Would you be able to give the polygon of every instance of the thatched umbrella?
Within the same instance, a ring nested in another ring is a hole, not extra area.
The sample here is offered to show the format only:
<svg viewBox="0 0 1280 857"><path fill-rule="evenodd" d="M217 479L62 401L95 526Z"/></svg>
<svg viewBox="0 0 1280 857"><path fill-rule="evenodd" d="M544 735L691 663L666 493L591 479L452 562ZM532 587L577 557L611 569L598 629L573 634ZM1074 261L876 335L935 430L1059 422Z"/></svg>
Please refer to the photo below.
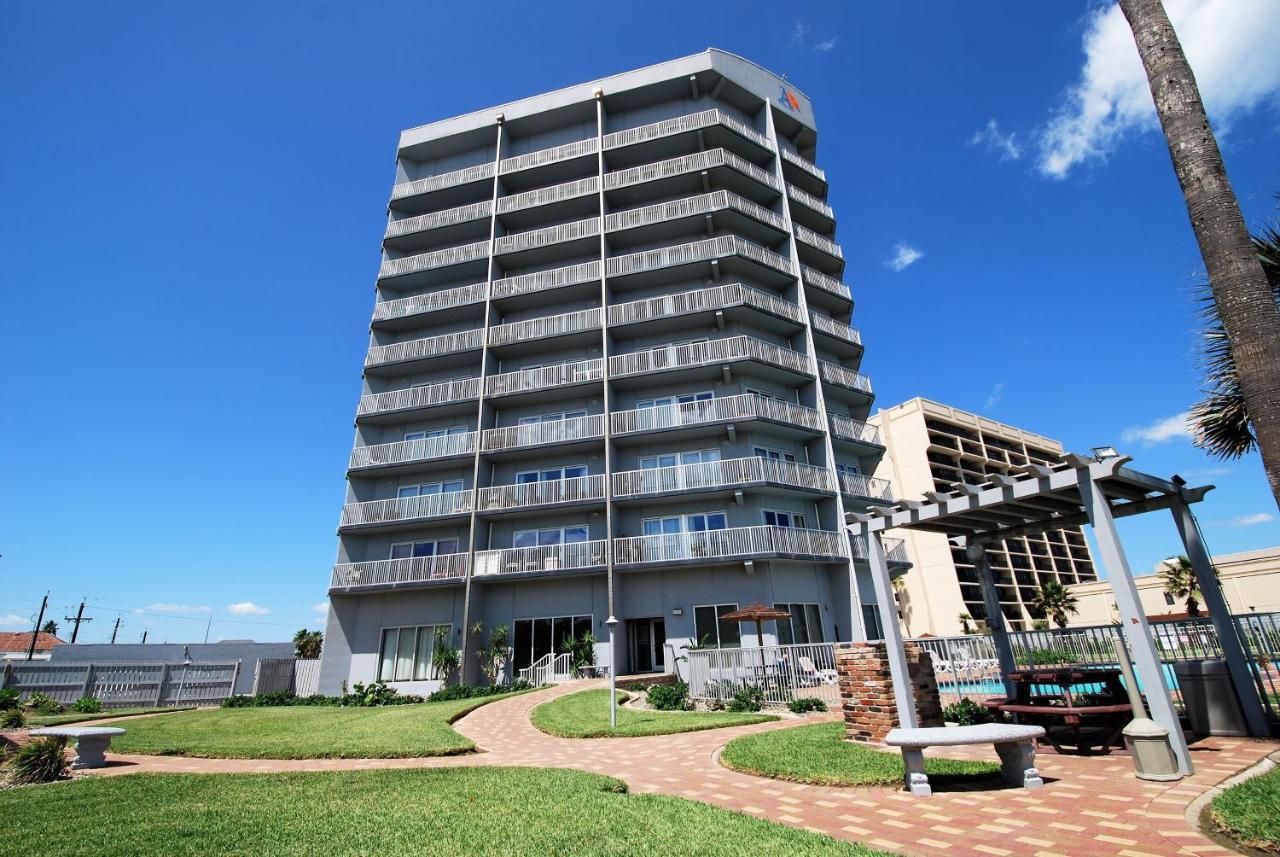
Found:
<svg viewBox="0 0 1280 857"><path fill-rule="evenodd" d="M757 628L758 644L763 649L762 621L790 618L790 614L787 611L767 606L760 603L756 603L720 616L719 620L732 621L755 621Z"/></svg>

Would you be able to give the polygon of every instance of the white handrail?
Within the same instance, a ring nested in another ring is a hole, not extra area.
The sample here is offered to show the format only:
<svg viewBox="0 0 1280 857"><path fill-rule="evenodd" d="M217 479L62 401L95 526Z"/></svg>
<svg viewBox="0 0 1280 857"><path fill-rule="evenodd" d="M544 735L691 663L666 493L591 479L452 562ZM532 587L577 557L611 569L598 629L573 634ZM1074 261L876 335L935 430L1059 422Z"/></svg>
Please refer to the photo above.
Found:
<svg viewBox="0 0 1280 857"><path fill-rule="evenodd" d="M848 557L842 534L830 531L794 529L761 525L708 531L615 538L614 543L614 562L619 565L668 562L704 559L728 559L753 556L776 555L838 559Z"/></svg>
<svg viewBox="0 0 1280 857"><path fill-rule="evenodd" d="M858 346L862 344L859 331L847 324L843 324L831 318L811 311L810 315L813 329Z"/></svg>
<svg viewBox="0 0 1280 857"><path fill-rule="evenodd" d="M464 579L465 575L467 553L460 553L398 559L335 564L332 571L330 589L413 583L440 580Z"/></svg>
<svg viewBox="0 0 1280 857"><path fill-rule="evenodd" d="M346 504L343 509L340 526L350 526L405 521L467 513L471 511L472 490Z"/></svg>
<svg viewBox="0 0 1280 857"><path fill-rule="evenodd" d="M782 148L781 153L783 160L801 168L813 176L825 182L826 178L825 171L820 168L815 164L802 156L786 148Z"/></svg>
<svg viewBox="0 0 1280 857"><path fill-rule="evenodd" d="M605 565L608 546L606 539L581 542L533 547L478 551L475 556L474 575L481 576L593 568Z"/></svg>
<svg viewBox="0 0 1280 857"><path fill-rule="evenodd" d="M599 260L586 263L582 263L495 280L492 287L492 298L497 299L531 293L599 280L601 265Z"/></svg>
<svg viewBox="0 0 1280 857"><path fill-rule="evenodd" d="M391 465L473 453L478 432L467 432L456 434L366 446L357 446L352 451L348 469L356 469Z"/></svg>
<svg viewBox="0 0 1280 857"><path fill-rule="evenodd" d="M694 172L699 172L719 167L728 167L776 191L782 191L782 183L777 177L722 147L693 154L685 155L604 174L604 186L606 190L613 190Z"/></svg>
<svg viewBox="0 0 1280 857"><path fill-rule="evenodd" d="M604 499L605 482L603 474L586 476L530 483L500 485L480 488L477 508L482 511L493 511L535 506L551 505Z"/></svg>
<svg viewBox="0 0 1280 857"><path fill-rule="evenodd" d="M481 448L485 451L492 451L597 438L603 437L603 414L585 416L553 421L488 429L483 432Z"/></svg>
<svg viewBox="0 0 1280 857"><path fill-rule="evenodd" d="M613 213L606 216L606 231L613 232L726 209L734 209L780 230L785 230L785 221L781 216L726 189L712 192Z"/></svg>
<svg viewBox="0 0 1280 857"><path fill-rule="evenodd" d="M749 393L698 401L615 412L611 414L613 433L618 435L719 422L760 418L806 427L816 431L821 429L821 415L814 409L766 398Z"/></svg>
<svg viewBox="0 0 1280 857"><path fill-rule="evenodd" d="M719 109L714 108L697 113L688 114L633 128L612 132L604 136L604 150L615 149L658 138L705 128L717 124L721 124L765 149L772 151L772 146L767 137L756 131L740 120Z"/></svg>
<svg viewBox="0 0 1280 857"><path fill-rule="evenodd" d="M392 201L407 197L428 193L459 185L492 178L494 174L494 161L484 163L449 172L397 184L393 188L391 196Z"/></svg>
<svg viewBox="0 0 1280 857"><path fill-rule="evenodd" d="M588 155L597 152L597 138L593 136L584 139L503 159L499 166L499 174L506 174Z"/></svg>
<svg viewBox="0 0 1280 857"><path fill-rule="evenodd" d="M374 309L372 320L377 322L437 311L475 303L482 303L485 299L486 283L476 283L469 285L377 303Z"/></svg>
<svg viewBox="0 0 1280 857"><path fill-rule="evenodd" d="M842 247L833 240L817 233L799 224L794 224L796 237L802 242L821 250L835 257L843 259Z"/></svg>
<svg viewBox="0 0 1280 857"><path fill-rule="evenodd" d="M737 487L747 483L770 483L835 494L835 484L830 471L825 467L754 457L744 457L717 461L618 472L613 474L612 484L614 499L701 489Z"/></svg>
<svg viewBox="0 0 1280 857"><path fill-rule="evenodd" d="M466 244L421 254L412 255L383 262L379 271L379 278L387 278L466 263L487 257L489 253L489 240Z"/></svg>
<svg viewBox="0 0 1280 857"><path fill-rule="evenodd" d="M886 500L892 501L891 484L886 480L861 474L841 473L839 477L841 492L846 495L852 496Z"/></svg>
<svg viewBox="0 0 1280 857"><path fill-rule="evenodd" d="M503 214L597 193L598 189L598 177L593 176L498 198L498 213Z"/></svg>
<svg viewBox="0 0 1280 857"><path fill-rule="evenodd" d="M491 199L479 202L389 222L383 238L393 238L490 217L494 208Z"/></svg>
<svg viewBox="0 0 1280 857"><path fill-rule="evenodd" d="M489 345L494 346L510 344L516 342L533 340L596 329L601 326L602 313L599 307L590 309L535 318L493 326L489 328Z"/></svg>
<svg viewBox="0 0 1280 857"><path fill-rule="evenodd" d="M365 415L428 407L441 404L464 401L477 398L480 390L480 381L477 377L379 393L366 394L360 398L357 415Z"/></svg>
<svg viewBox="0 0 1280 857"><path fill-rule="evenodd" d="M534 390L540 390L566 385L599 380L603 378L603 361L599 358L487 376L485 380L486 396L498 396Z"/></svg>
<svg viewBox="0 0 1280 857"><path fill-rule="evenodd" d="M592 236L599 235L599 217L592 217L567 223L501 236L495 241L494 254L500 255L530 250Z"/></svg>
<svg viewBox="0 0 1280 857"><path fill-rule="evenodd" d="M829 219L834 219L834 212L830 205L814 196L787 182L786 188L788 195L794 200L814 211L823 215Z"/></svg>
<svg viewBox="0 0 1280 857"><path fill-rule="evenodd" d="M837 364L822 360L817 360L822 380L832 384L868 394L872 393L870 380L864 375Z"/></svg>
<svg viewBox="0 0 1280 857"><path fill-rule="evenodd" d="M617 355L610 357L610 373L612 377L618 377L711 364L732 360L752 359L808 375L812 374L807 355L745 335L678 345L671 345Z"/></svg>
<svg viewBox="0 0 1280 857"><path fill-rule="evenodd" d="M477 350L482 347L483 327L469 330L443 334L379 346L371 346L366 357L365 366L370 367L438 356L470 350Z"/></svg>
<svg viewBox="0 0 1280 857"><path fill-rule="evenodd" d="M832 435L839 438L878 445L882 446L878 428L842 415L828 412L829 423Z"/></svg>
<svg viewBox="0 0 1280 857"><path fill-rule="evenodd" d="M609 321L611 325L622 325L654 319L727 308L732 306L747 305L799 323L804 319L797 304L756 288L739 283L730 283L616 304L609 308Z"/></svg>
<svg viewBox="0 0 1280 857"><path fill-rule="evenodd" d="M806 266L801 266L802 278L805 283L835 295L852 302L851 290L848 285L833 277Z"/></svg>

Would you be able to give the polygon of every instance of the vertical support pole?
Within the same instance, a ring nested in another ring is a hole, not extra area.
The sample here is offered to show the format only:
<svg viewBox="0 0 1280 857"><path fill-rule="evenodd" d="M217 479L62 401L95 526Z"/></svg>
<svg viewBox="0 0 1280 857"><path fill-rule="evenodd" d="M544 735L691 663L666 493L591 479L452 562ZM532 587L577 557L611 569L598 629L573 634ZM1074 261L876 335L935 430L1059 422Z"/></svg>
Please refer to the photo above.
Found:
<svg viewBox="0 0 1280 857"><path fill-rule="evenodd" d="M159 707L164 693L165 684L167 683L169 669L167 664L160 664L161 669L156 691L154 702L154 707Z"/></svg>
<svg viewBox="0 0 1280 857"><path fill-rule="evenodd" d="M867 553L877 600L881 614L884 637L894 690L895 700L899 723L902 728L917 728L919 724L900 623L897 619L895 603L886 556L883 547L881 530L866 532Z"/></svg>
<svg viewBox="0 0 1280 857"><path fill-rule="evenodd" d="M1166 683L1160 660L1154 646L1151 631L1104 492L1095 482L1090 468L1079 469L1079 490L1101 554L1102 563L1115 595L1121 618L1123 634L1131 647L1138 676L1143 686L1153 720L1168 731L1171 745L1181 773L1188 775L1194 773L1185 736Z"/></svg>
<svg viewBox="0 0 1280 857"><path fill-rule="evenodd" d="M86 666L85 678L82 687L80 698L84 698L89 696L89 692L91 688L94 670L94 665L91 663Z"/></svg>
<svg viewBox="0 0 1280 857"><path fill-rule="evenodd" d="M1257 737L1268 737L1270 733L1257 687L1235 623L1191 509L1183 498L1176 498L1170 508L1187 556L1194 570L1199 588L1215 629L1251 735Z"/></svg>
<svg viewBox="0 0 1280 857"><path fill-rule="evenodd" d="M8 688L11 678L11 674L12 668L10 663L6 662L3 665L3 671L0 675L0 689Z"/></svg>
<svg viewBox="0 0 1280 857"><path fill-rule="evenodd" d="M982 543L968 542L965 548L968 559L973 563L978 574L983 598L987 624L990 629L999 660L1001 677L1007 698L1013 698L1015 690L1009 674L1015 671L1017 667L989 560L985 547Z"/></svg>

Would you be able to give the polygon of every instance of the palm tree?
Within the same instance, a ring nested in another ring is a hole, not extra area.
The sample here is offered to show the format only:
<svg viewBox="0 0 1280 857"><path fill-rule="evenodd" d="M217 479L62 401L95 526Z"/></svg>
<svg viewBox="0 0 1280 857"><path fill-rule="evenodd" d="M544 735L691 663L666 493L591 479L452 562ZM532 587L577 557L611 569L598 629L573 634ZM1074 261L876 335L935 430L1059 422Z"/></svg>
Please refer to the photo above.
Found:
<svg viewBox="0 0 1280 857"><path fill-rule="evenodd" d="M1187 556L1177 556L1168 558L1162 562L1163 567L1159 574L1164 586L1164 591L1176 599L1185 599L1186 614L1193 618L1200 615L1199 602L1200 593L1195 572Z"/></svg>
<svg viewBox="0 0 1280 857"><path fill-rule="evenodd" d="M1031 606L1034 611L1042 615L1051 618L1060 629L1068 626L1068 614L1078 613L1077 600L1075 596L1071 595L1061 583L1051 580L1041 583L1033 598Z"/></svg>
<svg viewBox="0 0 1280 857"><path fill-rule="evenodd" d="M58 629L57 621L52 620L47 620L41 629L42 632L51 635L56 636Z"/></svg>
<svg viewBox="0 0 1280 857"><path fill-rule="evenodd" d="M299 659L314 659L320 656L323 640L323 634L319 631L310 631L304 628L299 630L293 637L293 642L295 646L295 657Z"/></svg>
<svg viewBox="0 0 1280 857"><path fill-rule="evenodd" d="M1204 264L1228 347L1234 358L1237 381L1277 507L1280 507L1280 308L1255 253L1189 64L1160 0L1117 0L1135 38Z"/></svg>

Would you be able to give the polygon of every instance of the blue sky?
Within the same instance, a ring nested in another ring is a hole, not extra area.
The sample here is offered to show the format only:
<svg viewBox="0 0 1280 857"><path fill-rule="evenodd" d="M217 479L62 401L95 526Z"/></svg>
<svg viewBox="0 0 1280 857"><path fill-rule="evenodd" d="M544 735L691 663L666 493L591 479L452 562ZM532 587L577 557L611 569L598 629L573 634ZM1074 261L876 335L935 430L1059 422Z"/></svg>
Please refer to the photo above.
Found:
<svg viewBox="0 0 1280 857"><path fill-rule="evenodd" d="M0 40L0 350L3 402L0 412L0 629L23 626L48 588L55 619L86 596L94 619L80 639L104 641L121 615L121 640L199 640L212 617L212 637L285 638L304 623L316 627L328 579L397 135L402 128L717 46L784 73L814 101L821 132L818 159L829 175L870 374L884 406L921 394L1062 439L1073 450L1115 443L1147 470L1220 485L1200 510L1212 551L1225 552L1280 544L1280 525L1256 457L1222 465L1194 450L1177 418L1197 397L1195 289L1202 267L1173 174L1127 45L1104 7L1070 4L678 4L658 1L644 6L569 4L548 15L540 4L451 5L448 19L426 4L22 4L10 7ZM1273 0L1169 0L1222 137L1229 170L1251 224L1276 216L1280 15ZM1123 527L1134 568L1145 569L1176 549L1173 525L1161 514Z"/></svg>

